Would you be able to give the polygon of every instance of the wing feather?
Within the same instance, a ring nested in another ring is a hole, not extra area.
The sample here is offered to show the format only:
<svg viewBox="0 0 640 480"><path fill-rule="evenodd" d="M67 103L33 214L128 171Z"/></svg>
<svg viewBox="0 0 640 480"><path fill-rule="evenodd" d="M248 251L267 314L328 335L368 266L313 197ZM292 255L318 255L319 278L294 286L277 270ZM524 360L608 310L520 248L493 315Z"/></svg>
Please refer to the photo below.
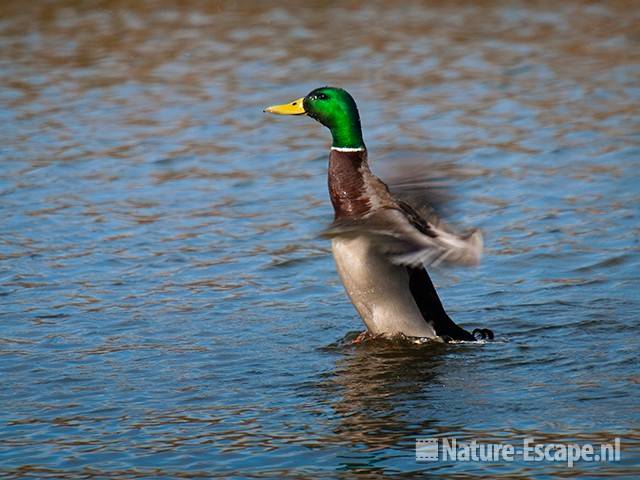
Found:
<svg viewBox="0 0 640 480"><path fill-rule="evenodd" d="M361 219L341 219L333 223L323 234L328 237L366 235L370 237L376 247L380 249L393 263L410 266L449 264L474 265L479 263L483 248L483 238L480 230L475 230L463 236L449 231L432 215L429 220L424 219L408 204L401 202L394 207L377 209Z"/></svg>

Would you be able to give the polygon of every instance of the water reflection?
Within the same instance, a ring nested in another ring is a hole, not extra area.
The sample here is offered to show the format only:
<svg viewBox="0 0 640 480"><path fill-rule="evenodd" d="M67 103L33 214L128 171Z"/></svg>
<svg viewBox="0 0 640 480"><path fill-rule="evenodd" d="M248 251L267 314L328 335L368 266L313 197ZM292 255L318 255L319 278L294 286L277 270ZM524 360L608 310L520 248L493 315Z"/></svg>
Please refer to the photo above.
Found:
<svg viewBox="0 0 640 480"><path fill-rule="evenodd" d="M556 418L559 430L526 428L529 407L515 408L523 416L520 428L503 417L491 402L474 409L473 401L461 400L455 384L460 381L464 383L463 394L486 389L486 372L495 367L485 361L488 352L479 351L484 346L471 344L447 345L414 345L399 341L395 343L374 340L357 347L347 345L340 347L344 356L336 362L336 367L317 387L323 392L319 397L333 396L332 409L339 420L328 442L350 446L349 450L338 456L342 470L370 474L405 470L407 456L413 454L416 438L436 438L486 444L512 444L517 448L523 446L525 441L541 444L613 444L616 437L622 438L622 458L640 447L640 435L632 428L584 432L574 426L562 425L564 418ZM464 463L449 460L437 463L415 463L413 470L416 474L426 470L460 474L466 478ZM558 474L567 466L547 462L536 466L536 473ZM598 469L594 464L583 463L574 467L573 474L587 474ZM509 467L513 472L527 471L529 464L516 455L516 462ZM504 464L488 464L483 469L494 474L504 473ZM612 466L610 474L622 473L634 462L628 459L619 466ZM500 368L519 363L518 357L500 361ZM529 392L523 391L519 399L523 403L531 401ZM491 429L472 427L479 422L497 426ZM455 411L456 407L466 410L450 416L444 412ZM550 415L550 420L561 411L540 412ZM501 393L498 389L487 394L499 397ZM595 388L594 383L580 387ZM447 374L452 370L457 370L456 375Z"/></svg>
<svg viewBox="0 0 640 480"><path fill-rule="evenodd" d="M400 342L390 345L371 345L371 343L383 343L378 339L355 349L337 362L330 381L341 389L341 401L334 404L334 408L343 420L341 427L343 432L354 435L353 440L359 435L370 435L372 423L383 425L392 432L404 423L398 418L409 412L403 412L396 406L418 403L429 403L427 394L430 386L437 382L437 373L443 362L444 346L413 346ZM380 439L374 436L369 439L374 442Z"/></svg>

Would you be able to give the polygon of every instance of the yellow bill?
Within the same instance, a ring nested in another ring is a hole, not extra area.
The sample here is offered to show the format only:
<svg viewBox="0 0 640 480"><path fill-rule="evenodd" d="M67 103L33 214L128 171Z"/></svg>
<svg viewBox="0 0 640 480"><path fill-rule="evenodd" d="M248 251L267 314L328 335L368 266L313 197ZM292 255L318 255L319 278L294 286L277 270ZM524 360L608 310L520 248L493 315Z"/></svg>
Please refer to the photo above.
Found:
<svg viewBox="0 0 640 480"><path fill-rule="evenodd" d="M304 109L303 104L304 96L290 103L279 105L270 106L264 109L264 113L265 112L283 115L301 115L306 113Z"/></svg>

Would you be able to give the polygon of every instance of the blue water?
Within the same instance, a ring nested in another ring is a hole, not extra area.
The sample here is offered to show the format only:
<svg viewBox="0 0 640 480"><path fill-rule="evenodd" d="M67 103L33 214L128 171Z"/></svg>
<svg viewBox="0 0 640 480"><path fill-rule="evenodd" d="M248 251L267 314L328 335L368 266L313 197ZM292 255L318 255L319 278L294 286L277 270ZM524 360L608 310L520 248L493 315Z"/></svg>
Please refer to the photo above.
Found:
<svg viewBox="0 0 640 480"><path fill-rule="evenodd" d="M637 477L640 473L640 281L639 206L640 202L640 41L637 10L618 3L407 4L188 2L60 2L3 2L0 11L0 475L4 478L165 478L230 477L285 478L407 475L458 478ZM348 343L363 327L337 278L327 241L318 235L333 217L326 190L328 132L308 118L277 118L262 114L263 106L295 99L326 83L346 87L358 101L373 170L392 184L408 176L417 184L446 186L450 222L483 229L487 249L480 267L432 271L445 306L455 321L469 328L489 327L497 334L494 343L438 346L372 341L355 346ZM621 461L564 463L416 461L414 445L418 436L521 445L526 436L542 442L621 442Z"/></svg>

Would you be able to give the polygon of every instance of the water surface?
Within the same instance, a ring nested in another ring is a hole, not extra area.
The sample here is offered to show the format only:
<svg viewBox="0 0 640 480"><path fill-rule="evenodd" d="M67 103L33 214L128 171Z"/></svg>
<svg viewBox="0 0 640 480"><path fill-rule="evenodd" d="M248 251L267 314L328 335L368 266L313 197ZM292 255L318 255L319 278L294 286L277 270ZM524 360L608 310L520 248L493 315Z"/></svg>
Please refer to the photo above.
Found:
<svg viewBox="0 0 640 480"><path fill-rule="evenodd" d="M60 1L56 2L5 2L0 5L0 276L0 471L4 478L348 477L351 473L466 478L484 473L492 478L638 476L640 459L639 287L640 43L638 8L627 2L390 3L322 2L305 3L183 2ZM262 107L296 98L325 83L346 87L358 102L374 171L389 181L403 177L447 186L451 222L484 229L487 251L480 267L432 272L444 304L458 324L493 328L498 341L479 345L413 346L374 341L354 348L342 340L363 328L336 276L327 241L317 235L333 218L326 190L328 132L309 119L265 116ZM621 437L622 460L614 463L580 463L570 470L563 464L415 462L413 441L420 435L520 444L526 436L549 442L606 442Z"/></svg>

